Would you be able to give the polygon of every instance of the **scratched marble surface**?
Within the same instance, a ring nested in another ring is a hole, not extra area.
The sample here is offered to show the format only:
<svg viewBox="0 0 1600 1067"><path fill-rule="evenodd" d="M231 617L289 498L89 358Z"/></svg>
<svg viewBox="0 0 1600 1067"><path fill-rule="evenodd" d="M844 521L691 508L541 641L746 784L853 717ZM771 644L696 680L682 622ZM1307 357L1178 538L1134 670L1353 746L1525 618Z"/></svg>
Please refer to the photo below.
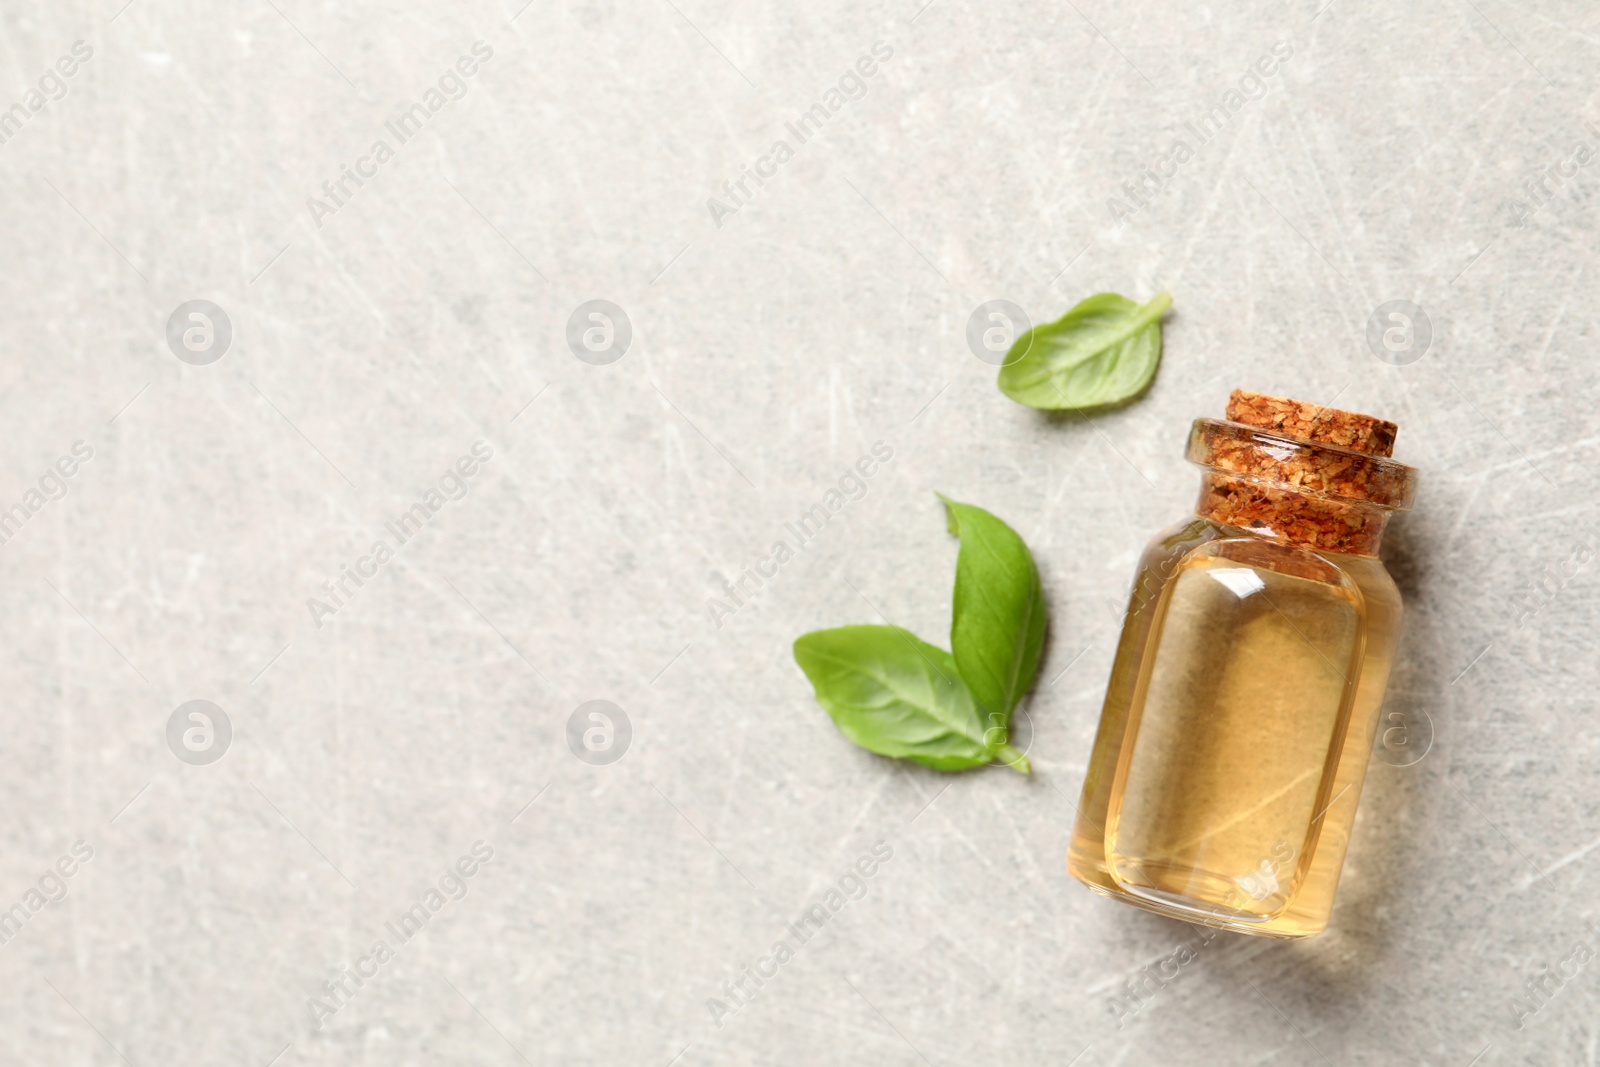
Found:
<svg viewBox="0 0 1600 1067"><path fill-rule="evenodd" d="M406 2L62 0L0 11L0 357L3 772L0 776L0 1061L19 1064L1078 1064L1566 1065L1599 1063L1600 745L1596 743L1597 225L1600 12L1575 0L1464 0L1415 8L1364 1L780 4L658 0ZM1096 898L1065 875L1065 848L1136 552L1191 507L1198 474L1180 456L1186 426L1238 385L1376 413L1402 425L1397 456L1423 470L1423 493L1384 547L1409 610L1390 702L1417 743L1374 763L1331 931L1300 944L1215 936ZM934 491L983 505L1013 523L1038 555L1053 617L1040 683L1018 726L1037 772L942 775L868 756L837 735L790 659L790 641L813 627L889 619L942 643L955 556ZM1174 293L1160 377L1139 403L1090 418L1049 418L1004 399L967 337L974 308L1003 298L1039 322L1102 289L1144 297ZM764 562L793 520L838 491L844 504L781 568ZM1421 309L1390 343L1368 323L1391 300ZM830 919L803 939L789 925L820 905Z"/></svg>

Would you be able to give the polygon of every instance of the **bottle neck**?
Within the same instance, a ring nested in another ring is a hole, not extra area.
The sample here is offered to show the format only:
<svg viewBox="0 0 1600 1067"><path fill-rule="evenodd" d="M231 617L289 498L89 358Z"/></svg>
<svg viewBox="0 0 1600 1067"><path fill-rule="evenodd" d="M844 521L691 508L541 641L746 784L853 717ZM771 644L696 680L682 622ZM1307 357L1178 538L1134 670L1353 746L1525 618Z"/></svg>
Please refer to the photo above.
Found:
<svg viewBox="0 0 1600 1067"><path fill-rule="evenodd" d="M1195 512L1201 517L1257 535L1320 551L1369 556L1377 556L1389 511L1360 501L1333 498L1295 490L1291 485L1269 483L1216 470L1205 471Z"/></svg>
<svg viewBox="0 0 1600 1067"><path fill-rule="evenodd" d="M1236 389L1230 396L1226 420L1197 419L1192 427L1187 454L1204 472L1196 512L1204 518L1262 536L1325 552L1377 556L1388 515L1409 508L1415 489L1415 470L1390 458L1397 429L1393 423L1369 416Z"/></svg>

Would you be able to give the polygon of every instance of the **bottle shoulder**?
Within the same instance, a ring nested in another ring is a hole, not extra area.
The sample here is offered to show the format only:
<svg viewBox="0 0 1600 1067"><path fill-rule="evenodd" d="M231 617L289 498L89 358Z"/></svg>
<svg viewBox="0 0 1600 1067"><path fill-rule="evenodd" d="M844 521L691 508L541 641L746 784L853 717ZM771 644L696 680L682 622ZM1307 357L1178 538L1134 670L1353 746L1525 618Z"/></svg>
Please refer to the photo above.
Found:
<svg viewBox="0 0 1600 1067"><path fill-rule="evenodd" d="M1154 534L1141 555L1141 571L1159 581L1172 576L1184 558L1201 547L1217 541L1235 542L1243 546L1259 546L1258 561L1274 568L1294 566L1294 560L1315 559L1319 568L1330 568L1359 588L1363 598L1380 612L1397 614L1402 606L1399 590L1388 570L1379 557L1321 550L1262 536L1247 529L1225 525L1203 516L1191 515ZM1274 565L1274 556L1283 561Z"/></svg>

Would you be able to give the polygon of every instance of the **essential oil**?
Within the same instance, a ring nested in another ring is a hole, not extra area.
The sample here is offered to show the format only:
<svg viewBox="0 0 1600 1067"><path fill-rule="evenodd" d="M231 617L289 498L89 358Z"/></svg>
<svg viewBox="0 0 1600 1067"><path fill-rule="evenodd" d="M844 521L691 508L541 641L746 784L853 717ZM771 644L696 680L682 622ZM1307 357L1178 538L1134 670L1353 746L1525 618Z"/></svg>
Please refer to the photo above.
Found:
<svg viewBox="0 0 1600 1067"><path fill-rule="evenodd" d="M1235 390L1225 420L1197 419L1190 436L1189 458L1206 470L1196 515L1155 537L1141 558L1111 676L1067 861L1070 873L1100 893L1173 917L1248 933L1289 938L1316 934L1328 923L1398 637L1401 597L1376 554L1388 514L1411 506L1416 472L1390 459L1396 426L1369 416Z"/></svg>

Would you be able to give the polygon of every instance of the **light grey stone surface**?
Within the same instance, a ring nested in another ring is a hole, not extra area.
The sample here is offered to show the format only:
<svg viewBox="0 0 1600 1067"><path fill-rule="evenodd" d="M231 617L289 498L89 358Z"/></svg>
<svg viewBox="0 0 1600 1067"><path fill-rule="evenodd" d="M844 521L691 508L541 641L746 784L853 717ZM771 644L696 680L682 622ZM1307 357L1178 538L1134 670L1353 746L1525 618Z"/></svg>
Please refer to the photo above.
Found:
<svg viewBox="0 0 1600 1067"><path fill-rule="evenodd" d="M0 17L0 104L29 116L0 148L2 507L16 505L79 440L94 454L1 548L0 689L7 699L0 900L29 919L0 949L0 1059L9 1064L1273 1064L1596 1064L1600 969L1572 957L1600 910L1595 565L1596 415L1596 9L1575 0L1315 3L711 4L693 0L318 4L303 0L71 0L8 5ZM1189 419L1219 412L1235 385L1368 411L1401 423L1399 457L1423 469L1422 498L1385 546L1409 607L1393 706L1432 721L1432 750L1409 768L1375 762L1331 931L1301 944L1218 936L1119 1027L1126 984L1199 933L1093 896L1064 873L1064 853L1132 566L1144 541L1190 508L1198 477L1179 455ZM838 736L789 657L801 631L887 617L943 644L954 560L936 489L1004 516L1036 550L1053 612L1047 657L1022 729L1037 772L942 775L868 756ZM1008 402L964 339L973 307L1003 297L1042 321L1101 289L1144 297L1172 290L1164 367L1145 399L1091 419L1047 417ZM864 492L720 627L707 607L881 440L894 450ZM708 1005L879 842L894 854L746 1007L715 1021ZM307 606L480 440L493 458L329 618ZM617 362L593 366L568 350L567 317L594 298L625 309L633 340ZM200 298L224 309L232 345L208 366L179 361L164 332L174 308ZM1365 340L1369 315L1390 299L1422 306L1433 341L1414 363L1380 362ZM624 708L633 735L620 760L591 766L568 748L568 717L590 699ZM168 718L196 698L222 707L234 732L222 759L195 766L168 748ZM494 54L407 143L386 129L481 40ZM494 854L409 942L387 930L480 840ZM787 129L878 41L894 52L804 145ZM1121 226L1106 203L1181 137L1196 153ZM1283 41L1292 52L1203 147L1188 129ZM395 953L318 1029L307 1003L382 938ZM782 138L794 155L718 226L707 204ZM396 153L328 215L306 204L381 137ZM36 114L24 93L81 39L94 54ZM79 840L94 853L36 914L26 896ZM1531 1018L1514 1006L1546 968L1567 978ZM1548 174L1547 205L1523 187Z"/></svg>

